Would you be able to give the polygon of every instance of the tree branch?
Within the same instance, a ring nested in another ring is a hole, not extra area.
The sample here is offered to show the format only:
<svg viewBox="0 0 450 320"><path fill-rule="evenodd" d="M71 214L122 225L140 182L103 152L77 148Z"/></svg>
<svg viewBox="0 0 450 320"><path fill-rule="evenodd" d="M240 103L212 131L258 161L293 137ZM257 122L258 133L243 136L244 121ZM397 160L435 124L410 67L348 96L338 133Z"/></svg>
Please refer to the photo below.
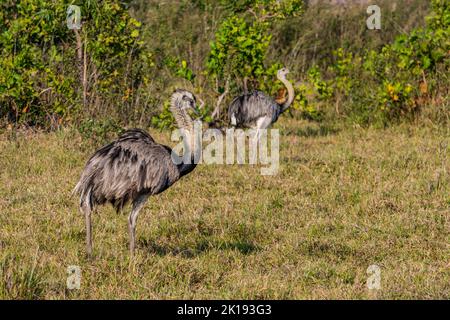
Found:
<svg viewBox="0 0 450 320"><path fill-rule="evenodd" d="M213 112L211 116L214 119L216 119L220 113L220 107L223 101L223 100L228 93L229 89L229 78L227 78L224 91L219 97L217 102L216 107Z"/></svg>

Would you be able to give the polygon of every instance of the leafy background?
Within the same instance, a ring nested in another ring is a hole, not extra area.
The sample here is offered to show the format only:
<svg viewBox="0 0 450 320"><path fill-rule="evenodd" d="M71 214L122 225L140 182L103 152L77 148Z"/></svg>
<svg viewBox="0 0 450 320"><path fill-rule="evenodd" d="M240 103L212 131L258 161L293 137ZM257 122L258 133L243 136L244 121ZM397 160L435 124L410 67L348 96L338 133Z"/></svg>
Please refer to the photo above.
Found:
<svg viewBox="0 0 450 320"><path fill-rule="evenodd" d="M317 121L345 122L350 124L384 126L401 121L416 121L419 117L445 124L449 118L448 95L450 11L448 1L440 0L425 1L413 0L398 2L380 1L382 12L382 30L368 30L365 25L366 17L365 6L348 4L344 6L309 4L301 0L244 0L240 1L184 0L174 3L149 0L123 1L79 1L7 0L0 3L0 117L2 126L37 126L50 129L73 124L89 136L134 125L167 128L174 124L167 107L167 100L173 88L184 87L195 92L203 102L202 117L207 123L212 121L211 113L217 108L218 97L224 94L224 100L215 117L222 124L226 122L224 108L234 96L245 90L261 89L274 96L284 86L275 79L276 70L283 66L290 68L296 89L296 99L290 111L291 116ZM66 10L70 4L81 6L82 26L78 36L66 27Z"/></svg>

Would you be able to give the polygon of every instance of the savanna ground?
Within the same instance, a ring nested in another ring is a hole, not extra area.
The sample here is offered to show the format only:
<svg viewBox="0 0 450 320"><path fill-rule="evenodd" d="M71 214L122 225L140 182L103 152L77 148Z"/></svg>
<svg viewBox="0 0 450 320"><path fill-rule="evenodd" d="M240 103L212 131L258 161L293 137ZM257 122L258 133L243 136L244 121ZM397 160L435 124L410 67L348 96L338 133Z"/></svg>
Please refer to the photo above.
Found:
<svg viewBox="0 0 450 320"><path fill-rule="evenodd" d="M353 299L393 299L430 298L446 299L450 298L449 255L450 171L450 133L448 128L429 125L400 125L389 129L333 128L283 117L276 126L280 131L280 172L274 176L261 176L258 166L200 166L163 194L151 198L139 217L137 255L131 260L128 250L127 214L117 214L110 206L102 207L94 217L94 259L88 260L85 255L84 217L78 211L77 200L71 193L87 158L96 146L85 140L74 130L63 130L51 133L5 132L0 136L0 298L159 299L173 298L312 299L322 298ZM79 265L82 271L81 290L66 290L67 267L71 265ZM367 290L367 268L374 263L381 268L381 290ZM170 145L169 132L150 131L156 139Z"/></svg>

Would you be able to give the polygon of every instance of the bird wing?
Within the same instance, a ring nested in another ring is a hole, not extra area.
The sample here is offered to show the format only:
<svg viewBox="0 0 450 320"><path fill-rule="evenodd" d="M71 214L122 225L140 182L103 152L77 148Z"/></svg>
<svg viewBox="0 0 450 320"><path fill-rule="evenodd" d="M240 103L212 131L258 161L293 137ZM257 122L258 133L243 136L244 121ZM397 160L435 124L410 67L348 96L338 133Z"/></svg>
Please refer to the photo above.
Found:
<svg viewBox="0 0 450 320"><path fill-rule="evenodd" d="M156 143L150 135L144 131L134 129L123 134L118 140L115 146L120 152L117 158L118 166L129 175L127 178L135 183L137 192L148 190L151 194L155 194L161 192L171 185L178 177L179 174L176 166L173 162L171 156L171 149L158 143Z"/></svg>
<svg viewBox="0 0 450 320"><path fill-rule="evenodd" d="M118 142L127 141L127 140L131 141L135 140L147 142L147 143L151 142L155 142L151 135L142 129L135 128L133 129L129 129L122 133L118 139Z"/></svg>
<svg viewBox="0 0 450 320"><path fill-rule="evenodd" d="M127 201L134 198L137 194L144 193L156 194L165 190L179 178L179 173L171 158L171 149L155 142L149 134L139 129L133 129L125 132L115 141L98 150L90 159L87 164L80 181L85 187L80 189L88 190L91 185L93 198L96 203L102 203L109 201L118 208L123 207Z"/></svg>
<svg viewBox="0 0 450 320"><path fill-rule="evenodd" d="M242 95L235 98L231 103L228 112L229 119L234 122L233 125L240 126L252 126L259 118L268 116L277 120L279 105L270 97L269 97L260 91L254 91L254 92Z"/></svg>

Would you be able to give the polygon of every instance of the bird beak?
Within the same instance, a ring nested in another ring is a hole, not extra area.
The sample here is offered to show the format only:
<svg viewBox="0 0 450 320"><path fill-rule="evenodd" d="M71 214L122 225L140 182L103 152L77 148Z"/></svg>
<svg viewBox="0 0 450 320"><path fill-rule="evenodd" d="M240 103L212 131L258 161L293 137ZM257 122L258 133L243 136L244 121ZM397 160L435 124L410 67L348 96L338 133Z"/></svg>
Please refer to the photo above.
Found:
<svg viewBox="0 0 450 320"><path fill-rule="evenodd" d="M186 109L191 111L191 112L197 116L199 116L200 115L195 103L193 103L188 106L190 107L186 107Z"/></svg>
<svg viewBox="0 0 450 320"><path fill-rule="evenodd" d="M196 116L200 116L200 114L197 108L196 107L192 107L192 109L194 113Z"/></svg>

